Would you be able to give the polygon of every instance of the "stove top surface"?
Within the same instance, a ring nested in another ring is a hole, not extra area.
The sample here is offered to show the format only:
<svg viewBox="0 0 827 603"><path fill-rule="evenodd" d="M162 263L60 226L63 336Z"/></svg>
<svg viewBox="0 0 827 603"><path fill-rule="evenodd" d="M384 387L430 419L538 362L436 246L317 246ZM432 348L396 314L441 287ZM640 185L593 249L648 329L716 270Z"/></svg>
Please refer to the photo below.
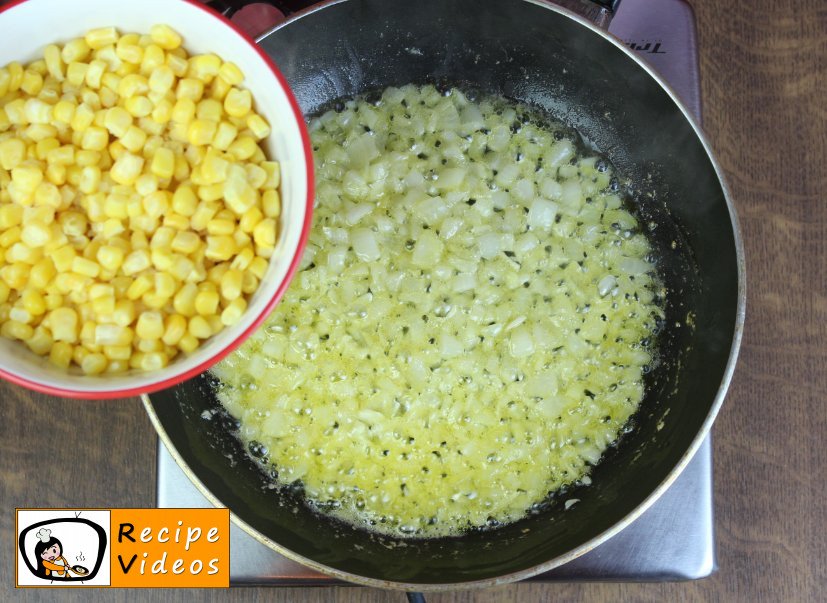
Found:
<svg viewBox="0 0 827 603"><path fill-rule="evenodd" d="M676 481L644 514L613 538L571 562L535 577L533 581L647 581L700 579L717 570L714 541L711 440L707 438L693 459ZM624 0L609 29L664 77L692 113L700 120L701 105L695 23L691 8L682 0ZM238 585L322 585L340 583L282 556L259 543L234 524L231 531L231 583ZM208 507L212 506L187 478L160 441L158 446L157 507L178 508Z"/></svg>

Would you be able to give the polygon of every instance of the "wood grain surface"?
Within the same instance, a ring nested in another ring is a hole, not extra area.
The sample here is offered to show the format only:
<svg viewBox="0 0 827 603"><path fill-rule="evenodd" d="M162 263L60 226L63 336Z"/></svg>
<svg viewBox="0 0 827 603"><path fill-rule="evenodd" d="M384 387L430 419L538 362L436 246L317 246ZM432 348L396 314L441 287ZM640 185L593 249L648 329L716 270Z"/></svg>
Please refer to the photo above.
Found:
<svg viewBox="0 0 827 603"><path fill-rule="evenodd" d="M748 263L748 320L741 357L729 395L714 430L716 527L720 570L715 576L698 582L673 584L625 584L513 585L485 591L432 595L428 599L439 603L553 601L824 601L827 596L827 488L825 484L827 419L827 139L827 3L823 0L756 0L740 3L721 0L694 0L699 26L706 130L727 177L741 219ZM299 589L233 589L229 591L55 591L13 589L14 510L15 506L148 507L155 503L155 437L139 402L73 402L35 394L3 383L0 393L0 600L18 601L330 601L375 603L405 600L403 595L361 588Z"/></svg>

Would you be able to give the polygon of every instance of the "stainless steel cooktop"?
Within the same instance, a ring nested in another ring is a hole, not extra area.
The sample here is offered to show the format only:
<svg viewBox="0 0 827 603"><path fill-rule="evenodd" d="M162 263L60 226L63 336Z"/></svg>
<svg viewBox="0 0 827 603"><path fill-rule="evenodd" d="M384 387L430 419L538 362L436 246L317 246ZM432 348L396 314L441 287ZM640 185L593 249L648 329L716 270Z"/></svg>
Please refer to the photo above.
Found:
<svg viewBox="0 0 827 603"><path fill-rule="evenodd" d="M682 474L662 497L638 519L616 536L576 560L531 579L537 581L647 581L699 579L708 576L717 569L714 538L711 442L708 438ZM609 30L638 53L667 80L693 113L700 118L701 109L695 22L691 8L682 0L624 0ZM313 571L272 551L233 525L231 532L231 583L237 585L269 585L282 586L339 584L336 580ZM157 506L173 508L210 507L209 503L186 477L161 442L158 443Z"/></svg>

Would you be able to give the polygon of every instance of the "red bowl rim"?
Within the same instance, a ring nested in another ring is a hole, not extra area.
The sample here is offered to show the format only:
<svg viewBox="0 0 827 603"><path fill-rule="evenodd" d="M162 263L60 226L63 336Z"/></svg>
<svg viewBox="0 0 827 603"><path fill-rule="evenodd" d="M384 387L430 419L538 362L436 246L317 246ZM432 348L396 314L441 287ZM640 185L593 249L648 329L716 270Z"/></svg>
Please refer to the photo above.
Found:
<svg viewBox="0 0 827 603"><path fill-rule="evenodd" d="M229 344L198 365L184 372L144 386L98 391L57 387L29 379L0 368L0 377L18 385L46 394L69 398L98 399L124 398L157 391L174 385L196 376L209 368L233 351L263 323L283 296L298 268L311 229L314 194L314 182L313 159L311 145L303 114L285 78L269 56L251 37L230 20L195 0L179 0L200 9L230 28L252 47L270 70L284 92L291 107L301 135L307 176L307 194L304 221L300 237L287 271L273 296L256 319ZM31 0L15 0L0 8L1 13Z"/></svg>

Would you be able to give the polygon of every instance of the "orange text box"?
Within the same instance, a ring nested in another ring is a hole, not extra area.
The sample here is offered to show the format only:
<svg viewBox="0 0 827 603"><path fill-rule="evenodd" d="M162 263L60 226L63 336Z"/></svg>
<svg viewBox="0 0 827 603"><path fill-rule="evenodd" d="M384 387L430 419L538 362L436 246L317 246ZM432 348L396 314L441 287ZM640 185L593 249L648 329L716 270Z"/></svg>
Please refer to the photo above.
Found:
<svg viewBox="0 0 827 603"><path fill-rule="evenodd" d="M228 587L230 568L229 552L230 526L228 509L111 509L111 587L186 587Z"/></svg>

